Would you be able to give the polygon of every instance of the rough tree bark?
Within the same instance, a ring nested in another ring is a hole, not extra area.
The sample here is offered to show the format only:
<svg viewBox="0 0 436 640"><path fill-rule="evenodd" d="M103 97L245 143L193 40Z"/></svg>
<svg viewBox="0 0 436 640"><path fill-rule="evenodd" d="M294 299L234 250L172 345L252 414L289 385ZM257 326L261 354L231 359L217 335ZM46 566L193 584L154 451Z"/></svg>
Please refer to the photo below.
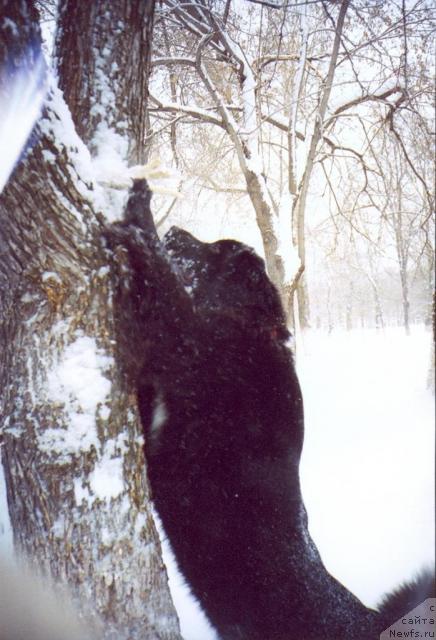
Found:
<svg viewBox="0 0 436 640"><path fill-rule="evenodd" d="M78 602L87 602L93 617L102 619L105 639L180 640L177 618L170 597L159 542L150 512L149 493L145 471L142 436L133 395L129 393L115 339L108 257L100 238L106 207L116 208L118 200L94 179L93 160L104 132L118 142L123 161L130 164L142 161L150 37L154 3L137 0L118 2L62 0L60 4L55 57L61 92L48 71L48 93L43 112L33 131L31 143L0 198L0 432L10 514L17 553L27 556L35 566L69 587ZM30 0L0 0L0 90L9 97L23 68L31 70L37 63L41 46L37 12Z"/></svg>

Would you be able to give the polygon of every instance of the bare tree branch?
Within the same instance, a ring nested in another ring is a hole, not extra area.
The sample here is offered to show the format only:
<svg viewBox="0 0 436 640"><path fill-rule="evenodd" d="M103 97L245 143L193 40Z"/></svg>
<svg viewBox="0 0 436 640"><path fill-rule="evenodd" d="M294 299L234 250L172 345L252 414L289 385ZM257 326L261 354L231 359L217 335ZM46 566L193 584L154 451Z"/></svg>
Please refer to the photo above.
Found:
<svg viewBox="0 0 436 640"><path fill-rule="evenodd" d="M165 112L183 114L190 116L205 123L217 125L222 128L225 126L223 120L211 114L210 111L196 107L189 107L181 104L163 103L157 98L154 95L150 94L150 102L156 106L156 109L151 108L149 109L150 113L157 112Z"/></svg>
<svg viewBox="0 0 436 640"><path fill-rule="evenodd" d="M393 94L400 93L402 98L404 95L404 88L398 85L395 86L379 94L369 94L358 97L336 108L332 114L325 122L325 127L340 114L357 105L370 101L382 102L390 106L393 106L387 99Z"/></svg>

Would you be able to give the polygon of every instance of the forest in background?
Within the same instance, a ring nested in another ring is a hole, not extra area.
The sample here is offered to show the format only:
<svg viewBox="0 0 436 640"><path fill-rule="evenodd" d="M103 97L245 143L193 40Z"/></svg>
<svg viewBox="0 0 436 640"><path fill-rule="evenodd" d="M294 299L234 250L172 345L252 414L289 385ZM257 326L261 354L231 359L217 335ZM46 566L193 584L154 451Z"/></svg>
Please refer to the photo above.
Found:
<svg viewBox="0 0 436 640"><path fill-rule="evenodd" d="M149 150L178 171L183 200L162 206L160 216L214 239L221 234L237 234L252 243L266 256L269 273L279 287L293 319L292 291L298 291L299 326L333 328L404 326L408 332L411 322L430 324L434 266L434 184L434 9L429 1L279 3L239 1L170 3L157 5L148 115Z"/></svg>
<svg viewBox="0 0 436 640"><path fill-rule="evenodd" d="M429 0L271 2L260 0L200 0L188 3L168 0L156 4L146 129L146 158L157 158L174 172L174 186L183 196L176 200L154 198L163 231L176 222L209 240L231 235L252 244L266 259L269 273L281 291L292 324L328 328L404 326L407 333L411 323L431 324L434 275L434 101L435 9ZM50 0L39 2L49 40L57 11Z"/></svg>
<svg viewBox="0 0 436 640"><path fill-rule="evenodd" d="M324 329L401 326L408 332L413 322L430 324L434 265L433 138L434 12L430 1L317 0L291 3L258 0L126 2L0 0L0 62L4 63L0 86L3 96L2 165L11 160L12 176L1 174L0 225L0 402L1 448L15 549L61 582L67 582L75 597L93 603L93 614L105 621L105 638L180 638L152 517L144 462L142 432L117 345L108 254L101 239L105 225L121 215L132 165L158 161L173 178L166 183L182 196L164 195L157 181L153 207L162 232L174 222L209 240L230 235L251 244L264 254L269 274L280 291L291 324L297 331L310 326ZM24 125L36 125L25 153L13 155L13 139ZM46 62L39 56L41 24ZM32 88L39 97L38 108L31 109Z"/></svg>

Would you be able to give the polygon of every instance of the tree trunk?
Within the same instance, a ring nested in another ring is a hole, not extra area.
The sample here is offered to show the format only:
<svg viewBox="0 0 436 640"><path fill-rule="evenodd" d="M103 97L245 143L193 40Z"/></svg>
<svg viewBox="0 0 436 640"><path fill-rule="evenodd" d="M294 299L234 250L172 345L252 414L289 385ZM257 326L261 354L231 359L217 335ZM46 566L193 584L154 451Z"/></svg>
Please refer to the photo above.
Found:
<svg viewBox="0 0 436 640"><path fill-rule="evenodd" d="M137 417L134 394L128 389L116 343L107 253L100 239L105 206L115 202L94 179L92 159L102 131L116 133L125 160L141 160L144 136L143 118L146 95L147 63L154 3L137 0L109 4L100 0L82 4L68 0L60 3L57 42L58 75L66 103L52 80L44 110L35 128L30 149L6 187L0 199L0 419L8 502L17 553L25 554L35 566L67 585L86 616L103 621L103 638L120 640L151 639L180 640L177 618L169 595L159 542L150 512L150 496L145 473L142 433ZM0 68L8 69L1 82L12 92L23 69L34 69L40 48L38 18L31 2L0 0L1 14L16 26L3 27L7 46L0 50Z"/></svg>
<svg viewBox="0 0 436 640"><path fill-rule="evenodd" d="M257 223L260 231L265 255L265 261L268 274L271 279L283 297L283 293L285 278L285 270L282 256L278 254L278 244L277 235L274 229L273 220L275 214L270 200L267 196L265 186L262 182L262 177L256 172L247 170L245 166L242 167L247 186L247 192L255 210Z"/></svg>
<svg viewBox="0 0 436 640"><path fill-rule="evenodd" d="M375 329L384 329L385 324L384 319L382 307L377 287L373 285L374 306L375 318Z"/></svg>
<svg viewBox="0 0 436 640"><path fill-rule="evenodd" d="M316 120L313 133L311 138L304 172L299 190L294 200L293 223L296 230L298 253L301 267L291 288L292 292L296 291L298 300L299 322L301 329L309 328L310 324L309 299L306 280L304 275L306 255L305 242L305 215L308 191L318 149L323 133L323 126L333 84L344 23L345 16L349 6L349 0L341 0L337 22L335 26L335 36L327 74L320 95Z"/></svg>
<svg viewBox="0 0 436 640"><path fill-rule="evenodd" d="M353 328L353 310L354 288L353 282L351 279L349 282L348 298L346 306L346 330L350 332Z"/></svg>
<svg viewBox="0 0 436 640"><path fill-rule="evenodd" d="M403 320L404 330L405 328L406 335L410 335L410 307L408 287L408 282L407 267L400 263L400 276L402 296Z"/></svg>
<svg viewBox="0 0 436 640"><path fill-rule="evenodd" d="M436 349L436 291L433 291L432 302L432 333L430 357L430 362L428 378L428 388L432 390L435 394L435 369L436 359L435 355Z"/></svg>
<svg viewBox="0 0 436 640"><path fill-rule="evenodd" d="M404 224L402 185L399 180L396 185L396 200L395 205L399 210L393 212L393 217L395 237L401 287L403 316L403 324L406 335L410 335L410 318L409 316L410 308L408 278L409 249L409 239L403 229Z"/></svg>

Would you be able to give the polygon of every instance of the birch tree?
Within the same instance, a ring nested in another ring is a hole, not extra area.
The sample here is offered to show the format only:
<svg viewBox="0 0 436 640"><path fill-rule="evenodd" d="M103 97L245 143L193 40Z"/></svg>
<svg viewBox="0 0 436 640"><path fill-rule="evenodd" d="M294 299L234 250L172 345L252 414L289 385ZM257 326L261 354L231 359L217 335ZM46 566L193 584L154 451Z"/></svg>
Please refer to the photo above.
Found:
<svg viewBox="0 0 436 640"><path fill-rule="evenodd" d="M103 621L103 638L179 640L178 621L170 599L157 535L150 512L150 494L146 479L141 428L118 350L111 303L110 259L101 240L102 228L114 217L121 215L124 194L110 189L106 166L120 170L143 161L149 55L154 3L138 0L110 3L98 0L84 3L60 0L53 70L43 61L38 16L31 0L0 1L1 137L4 190L0 202L0 412L2 461L6 478L9 510L17 553L70 589L84 614ZM17 135L32 125L43 95L45 101L24 155L8 180Z"/></svg>
<svg viewBox="0 0 436 640"><path fill-rule="evenodd" d="M306 228L311 185L320 181L319 163L328 160L334 166L352 162L361 177L361 191L365 190L369 172L376 170L369 161L365 124L372 104L380 105L395 121L399 110L412 104L421 89L409 80L414 37L428 37L429 6L421 0L408 8L394 1L390 7L353 0L337 2L277 3L254 0L239 3L198 0L188 3L164 0L157 23L157 34L164 24L173 29L173 48L163 47L159 39L152 65L155 79L150 107L151 121L171 122L172 134L187 124L199 123L203 127L219 127L227 136L222 142L227 164L232 163L231 148L243 181L237 185L246 189L261 233L268 271L279 290L291 318L294 299L297 292L300 324L305 327L309 320L308 298L303 274L306 266ZM166 127L153 124L152 135L163 141ZM172 79L171 93L166 88L170 74ZM389 127L389 119L385 117L382 126ZM284 172L287 177L284 181L277 179Z"/></svg>
<svg viewBox="0 0 436 640"><path fill-rule="evenodd" d="M202 109L197 106L191 108L175 103L163 103L154 95L152 101L159 110L185 114L223 128L232 142L246 186L247 190L255 211L257 222L261 231L268 271L273 281L280 286L283 282L285 269L283 259L279 252L277 233L274 228L275 205L267 187L258 150L258 132L260 123L256 97L256 80L253 70L253 64L240 45L231 38L222 28L223 24L208 7L205 3L194 3L186 9L181 3L171 2L167 5L170 13L197 36L196 48L192 56L180 57L155 57L152 62L153 67L164 66L171 69L175 66L192 68L208 94L212 109ZM206 52L211 50L216 53L219 59L228 60L231 67L231 73L237 76L240 101L237 110L240 115L239 123L234 116L234 110L228 103L212 77L218 72L211 70L206 57Z"/></svg>

